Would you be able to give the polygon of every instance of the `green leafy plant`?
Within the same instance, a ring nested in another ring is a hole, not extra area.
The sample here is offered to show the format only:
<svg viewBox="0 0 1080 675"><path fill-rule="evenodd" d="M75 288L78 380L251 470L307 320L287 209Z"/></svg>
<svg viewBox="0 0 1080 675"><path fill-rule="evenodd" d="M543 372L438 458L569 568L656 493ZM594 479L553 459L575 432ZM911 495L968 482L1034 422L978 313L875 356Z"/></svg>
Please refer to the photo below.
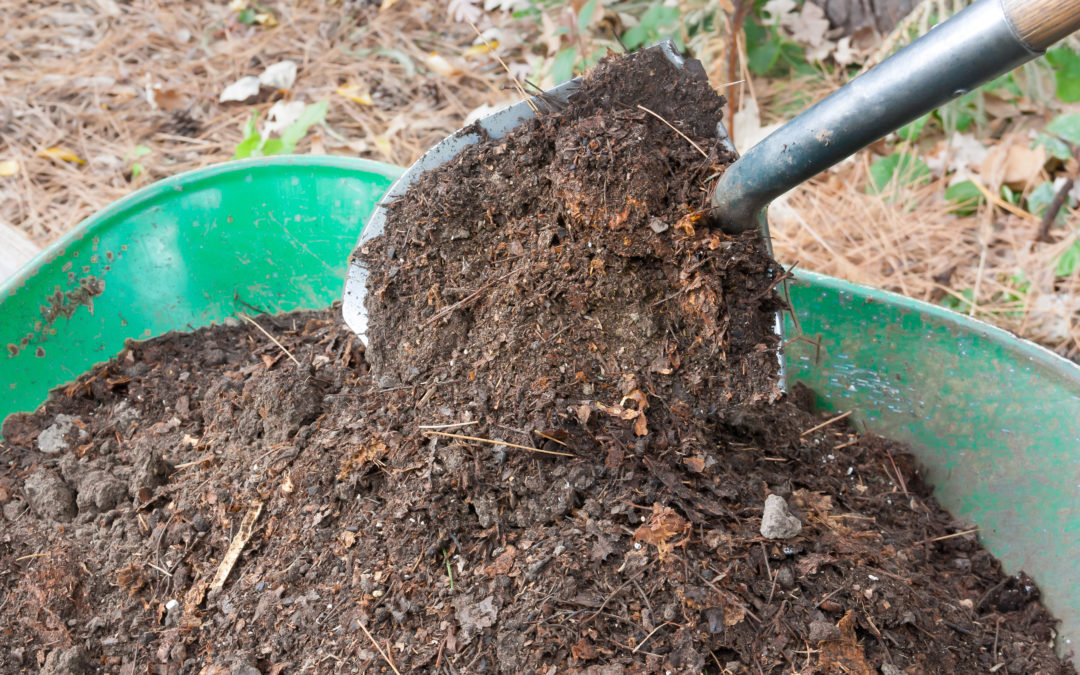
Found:
<svg viewBox="0 0 1080 675"><path fill-rule="evenodd" d="M1014 191L1006 185L1001 185L1000 194L1003 199L1010 204L1015 205L1019 205L1022 194Z"/></svg>
<svg viewBox="0 0 1080 675"><path fill-rule="evenodd" d="M142 145L136 145L128 159L132 162L131 167L131 180L134 180L144 173L145 169L141 162L134 161L149 154L153 151L148 146Z"/></svg>
<svg viewBox="0 0 1080 675"><path fill-rule="evenodd" d="M958 215L971 215L984 200L982 192L972 181L966 180L948 187L945 192L945 198L954 205L949 211Z"/></svg>
<svg viewBox="0 0 1080 675"><path fill-rule="evenodd" d="M921 183L929 181L931 171L924 161L913 155L905 153L895 153L888 156L880 158L873 162L870 167L870 173L871 183L866 190L871 193L879 194L892 184L905 185Z"/></svg>
<svg viewBox="0 0 1080 675"><path fill-rule="evenodd" d="M663 2L657 1L652 4L639 19L638 25L631 28L622 35L622 42L629 49L633 50L656 42L661 39L669 37L675 41L678 47L682 50L681 37L677 29L680 12L678 8L665 6ZM586 6L594 4L590 2Z"/></svg>
<svg viewBox="0 0 1080 675"><path fill-rule="evenodd" d="M255 110L244 126L244 137L236 148L233 159L267 156L281 154L291 154L295 149L296 144L306 135L312 126L324 122L328 105L328 100L306 105L298 118L282 131L279 138L264 137L258 131L256 125L259 115Z"/></svg>
<svg viewBox="0 0 1080 675"><path fill-rule="evenodd" d="M778 23L764 24L758 14L745 21L744 29L747 58L747 65L752 73L759 76L780 77L791 73L808 74L817 74L816 70L806 60L803 47L784 36L780 30Z"/></svg>
<svg viewBox="0 0 1080 675"><path fill-rule="evenodd" d="M1058 259L1055 268L1055 275L1062 278L1071 276L1080 266L1080 239L1073 241L1070 247L1065 250Z"/></svg>
<svg viewBox="0 0 1080 675"><path fill-rule="evenodd" d="M1065 102L1073 102L1080 101L1080 56L1067 45L1047 51L1045 58L1053 69L1056 83L1056 94L1059 99Z"/></svg>
<svg viewBox="0 0 1080 675"><path fill-rule="evenodd" d="M942 306L960 312L967 312L974 303L974 289L963 289L957 295L947 294L943 297L939 303Z"/></svg>
<svg viewBox="0 0 1080 675"><path fill-rule="evenodd" d="M932 117L929 113L898 129L896 133L902 139L909 142L915 142L923 130L927 123Z"/></svg>

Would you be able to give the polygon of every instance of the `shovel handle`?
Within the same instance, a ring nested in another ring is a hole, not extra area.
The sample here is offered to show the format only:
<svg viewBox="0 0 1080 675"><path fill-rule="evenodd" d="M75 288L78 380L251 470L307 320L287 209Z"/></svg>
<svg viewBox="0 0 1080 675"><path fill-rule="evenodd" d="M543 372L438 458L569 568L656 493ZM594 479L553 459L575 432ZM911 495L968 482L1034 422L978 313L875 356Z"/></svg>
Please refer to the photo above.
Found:
<svg viewBox="0 0 1080 675"><path fill-rule="evenodd" d="M977 0L969 6L781 127L725 170L712 194L713 216L724 230L733 234L760 226L768 236L765 208L775 198L882 137L966 92L1039 56L1050 45L1080 28L1080 0Z"/></svg>
<svg viewBox="0 0 1080 675"><path fill-rule="evenodd" d="M1080 28L1080 1L1074 0L1001 0L1003 13L1019 39L1036 51L1042 51Z"/></svg>

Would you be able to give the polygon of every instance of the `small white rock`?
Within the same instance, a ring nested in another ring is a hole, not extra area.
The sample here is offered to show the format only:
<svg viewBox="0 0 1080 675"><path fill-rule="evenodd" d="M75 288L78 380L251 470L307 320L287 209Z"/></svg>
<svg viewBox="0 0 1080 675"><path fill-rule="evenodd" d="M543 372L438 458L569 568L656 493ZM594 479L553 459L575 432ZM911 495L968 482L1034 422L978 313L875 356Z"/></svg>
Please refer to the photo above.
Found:
<svg viewBox="0 0 1080 675"><path fill-rule="evenodd" d="M786 501L778 495L772 494L766 497L760 529L761 536L771 539L787 539L798 535L801 531L802 525L799 519L790 513Z"/></svg>

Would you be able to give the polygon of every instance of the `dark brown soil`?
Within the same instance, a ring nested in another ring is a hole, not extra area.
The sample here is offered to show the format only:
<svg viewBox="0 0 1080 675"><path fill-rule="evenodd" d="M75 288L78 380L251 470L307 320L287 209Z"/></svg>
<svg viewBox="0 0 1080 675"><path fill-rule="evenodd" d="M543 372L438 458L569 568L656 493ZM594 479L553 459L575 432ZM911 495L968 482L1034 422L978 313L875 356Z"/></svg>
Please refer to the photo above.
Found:
<svg viewBox="0 0 1080 675"><path fill-rule="evenodd" d="M777 399L773 289L780 272L753 235L731 238L708 230L700 216L710 178L728 159L714 145L720 101L691 70L680 75L648 55L602 66L590 81L594 92L502 141L483 143L394 205L386 236L367 251L373 274L371 359L333 311L258 319L288 350L288 356L247 323L129 345L120 356L53 395L35 415L7 420L0 458L0 672L239 673L343 672L460 673L971 673L1074 673L1049 648L1054 623L1027 577L1005 577L994 559L935 503L904 448L802 409L800 392ZM802 525L798 535L771 540L760 533L766 498L783 498ZM638 104L674 123L707 151L706 158ZM633 91L634 68L653 72L644 91Z"/></svg>

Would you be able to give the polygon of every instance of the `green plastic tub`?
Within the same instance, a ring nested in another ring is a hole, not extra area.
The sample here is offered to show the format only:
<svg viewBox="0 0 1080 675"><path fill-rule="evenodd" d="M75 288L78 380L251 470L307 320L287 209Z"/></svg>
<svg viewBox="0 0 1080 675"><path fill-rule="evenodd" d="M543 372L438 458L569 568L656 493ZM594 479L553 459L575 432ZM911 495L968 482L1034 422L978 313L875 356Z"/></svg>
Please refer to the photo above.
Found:
<svg viewBox="0 0 1080 675"><path fill-rule="evenodd" d="M0 392L0 420L13 412L34 410L51 390L119 352L127 338L141 339L218 323L235 314L324 308L340 296L347 257L372 207L403 169L363 160L325 157L289 157L229 163L184 174L141 189L82 223L0 287ZM927 469L942 504L978 528L983 542L1013 572L1024 569L1042 585L1044 602L1060 618L1059 645L1063 653L1080 652L1080 380L1080 367L1003 331L942 308L804 271L791 286L791 297L802 333L819 343L794 342L786 349L788 383L804 382L817 392L825 410L848 411L861 428L910 443Z"/></svg>

